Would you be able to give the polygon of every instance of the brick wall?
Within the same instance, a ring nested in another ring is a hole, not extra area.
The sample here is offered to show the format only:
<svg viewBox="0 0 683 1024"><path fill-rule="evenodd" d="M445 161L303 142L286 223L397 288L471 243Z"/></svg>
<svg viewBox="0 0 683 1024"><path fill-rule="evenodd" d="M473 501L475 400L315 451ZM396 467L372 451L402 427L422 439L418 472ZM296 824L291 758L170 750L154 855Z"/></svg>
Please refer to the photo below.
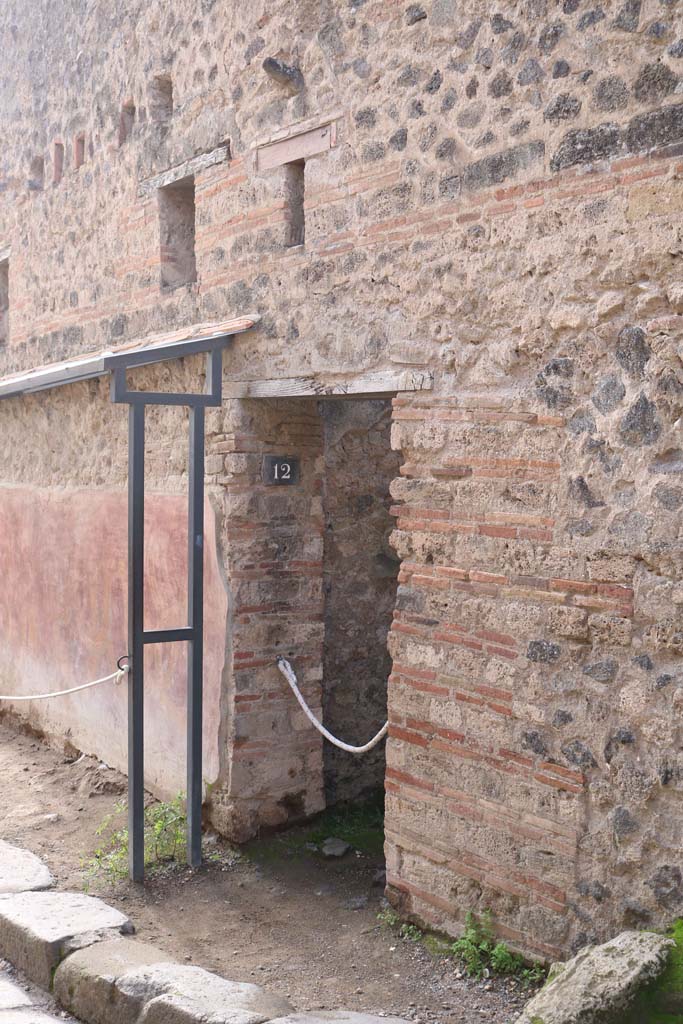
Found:
<svg viewBox="0 0 683 1024"><path fill-rule="evenodd" d="M274 661L280 653L294 663L302 692L310 706L320 717L323 644L323 594L322 433L315 403L308 401L263 401L229 402L221 431L209 440L207 463L211 489L220 519L220 535L229 599L229 628L221 727L222 771L212 796L212 819L223 832L239 840L250 837L262 827L272 827L313 814L324 807L322 779L322 741L319 733L311 728ZM268 486L262 480L262 460L265 453L300 457L301 481L295 486Z"/></svg>
<svg viewBox="0 0 683 1024"><path fill-rule="evenodd" d="M572 393L579 369L569 357L547 365L538 386L545 403L523 406L507 397L464 395L454 400L396 400L394 441L407 458L392 491L398 500L395 542L403 561L391 639L390 726L387 775L387 849L390 890L397 906L450 932L458 931L467 907L492 907L501 933L521 947L548 958L625 927L651 923L677 906L677 841L669 830L677 756L652 742L654 732L674 738L666 689L676 682L678 635L672 618L653 620L655 595L665 585L652 561L670 557L671 512L662 519L633 509L639 488L649 489L658 471L641 449L654 429L639 388L653 383L666 367L643 368L653 357L640 335L627 328L611 368L627 367L620 403L597 414L606 385L598 381L590 413L585 407L566 417L549 410L548 380ZM630 438L618 457L603 436L617 431ZM616 475L620 492L631 481L611 512L604 498Z"/></svg>

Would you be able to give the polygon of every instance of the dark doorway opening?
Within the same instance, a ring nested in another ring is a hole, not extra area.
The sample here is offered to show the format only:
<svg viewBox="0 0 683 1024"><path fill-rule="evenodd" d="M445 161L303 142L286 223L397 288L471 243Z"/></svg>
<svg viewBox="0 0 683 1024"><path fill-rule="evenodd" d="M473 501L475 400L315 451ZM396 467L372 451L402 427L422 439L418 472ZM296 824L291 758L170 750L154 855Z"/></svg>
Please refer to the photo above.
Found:
<svg viewBox="0 0 683 1024"><path fill-rule="evenodd" d="M391 449L391 399L361 399L357 400L326 400L320 402L324 441L323 506L324 532L323 565L324 596L323 721L332 733L350 744L363 745L377 733L387 719L387 680L392 667L387 641L395 604L399 562L389 542L394 523L390 513L390 484L398 474L401 455ZM384 789L385 741L363 755L350 754L325 741L323 756L326 806L379 800Z"/></svg>

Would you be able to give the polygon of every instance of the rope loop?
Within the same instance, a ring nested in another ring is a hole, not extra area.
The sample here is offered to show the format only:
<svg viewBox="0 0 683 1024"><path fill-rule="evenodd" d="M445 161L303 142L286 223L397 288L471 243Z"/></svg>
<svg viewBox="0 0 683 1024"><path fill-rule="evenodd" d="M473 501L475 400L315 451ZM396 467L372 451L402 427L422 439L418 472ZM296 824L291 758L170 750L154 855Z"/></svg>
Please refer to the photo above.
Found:
<svg viewBox="0 0 683 1024"><path fill-rule="evenodd" d="M289 662L281 655L276 660L277 667L289 684L299 704L309 720L322 735L330 742L339 748L351 753L360 754L367 752L379 743L386 735L388 731L388 721L384 724L378 733L367 743L361 746L353 746L338 739L329 732L316 717L308 706L299 689L296 676Z"/></svg>

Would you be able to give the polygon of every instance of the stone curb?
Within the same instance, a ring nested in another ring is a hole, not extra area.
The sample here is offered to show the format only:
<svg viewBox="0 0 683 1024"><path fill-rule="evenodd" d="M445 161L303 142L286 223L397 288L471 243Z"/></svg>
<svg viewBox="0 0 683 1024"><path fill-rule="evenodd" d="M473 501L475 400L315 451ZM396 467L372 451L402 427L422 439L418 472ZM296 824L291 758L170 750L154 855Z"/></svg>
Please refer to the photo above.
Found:
<svg viewBox="0 0 683 1024"><path fill-rule="evenodd" d="M0 898L0 954L26 975L29 979L47 990L51 990L54 972L65 957L73 951L117 934L129 934L134 930L127 917L97 898L73 893L43 892L28 891Z"/></svg>
<svg viewBox="0 0 683 1024"><path fill-rule="evenodd" d="M217 1024L409 1024L402 1019L345 1011L296 1013L288 1001L253 984L231 981L198 967L178 964L154 946L126 937L135 930L126 916L97 898L74 893L34 891L45 887L47 868L33 855L11 846L0 861L0 876L8 886L27 883L25 888L0 897L0 957L4 957L47 991L53 991L59 1005L88 1024ZM0 1024L54 1024L54 1019L20 1002L21 989L7 989L8 1008L1 1002L4 988L0 986ZM8 863L17 865L14 881L1 872Z"/></svg>

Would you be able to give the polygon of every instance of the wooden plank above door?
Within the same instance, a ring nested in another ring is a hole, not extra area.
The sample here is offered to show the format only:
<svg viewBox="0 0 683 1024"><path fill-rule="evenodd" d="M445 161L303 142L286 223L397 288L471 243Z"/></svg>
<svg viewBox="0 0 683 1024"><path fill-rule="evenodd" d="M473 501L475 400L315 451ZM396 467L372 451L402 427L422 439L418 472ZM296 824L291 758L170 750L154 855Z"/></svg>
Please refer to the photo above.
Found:
<svg viewBox="0 0 683 1024"><path fill-rule="evenodd" d="M386 396L397 393L431 390L433 383L433 374L430 370L413 369L397 371L387 371L346 376L321 374L288 378L239 381L226 381L224 385L224 398L235 398L338 397L373 397Z"/></svg>

